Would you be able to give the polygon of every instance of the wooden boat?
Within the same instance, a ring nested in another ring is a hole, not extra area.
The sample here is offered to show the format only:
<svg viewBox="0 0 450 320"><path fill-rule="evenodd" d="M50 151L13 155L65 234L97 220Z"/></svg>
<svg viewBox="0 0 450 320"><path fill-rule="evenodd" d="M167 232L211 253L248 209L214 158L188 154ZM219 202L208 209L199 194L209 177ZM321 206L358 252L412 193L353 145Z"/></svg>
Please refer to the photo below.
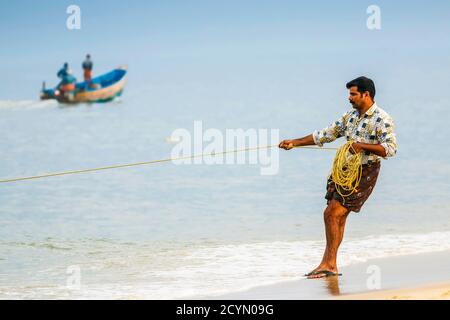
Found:
<svg viewBox="0 0 450 320"><path fill-rule="evenodd" d="M122 94L126 81L127 66L122 66L120 67L100 76L93 78L90 84L86 82L80 82L76 84L74 92L62 92L56 88L54 89L46 89L44 84L41 93L41 100L54 99L64 103L83 103L106 102L110 101Z"/></svg>

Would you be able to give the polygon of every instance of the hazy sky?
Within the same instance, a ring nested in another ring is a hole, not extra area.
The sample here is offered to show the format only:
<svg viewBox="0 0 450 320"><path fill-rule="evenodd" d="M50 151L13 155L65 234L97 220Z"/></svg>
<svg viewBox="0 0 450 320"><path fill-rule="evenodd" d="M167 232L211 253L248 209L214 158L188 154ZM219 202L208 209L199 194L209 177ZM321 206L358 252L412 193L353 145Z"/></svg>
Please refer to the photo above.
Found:
<svg viewBox="0 0 450 320"><path fill-rule="evenodd" d="M56 84L55 72L66 60L70 63L77 75L81 75L80 64L86 53L91 53L96 64L95 71L101 73L126 62L130 67L130 77L138 86L155 81L205 81L207 77L259 81L262 76L289 78L296 73L305 77L319 78L328 72L332 78L364 74L389 77L397 70L407 69L416 74L427 73L430 78L442 85L450 69L450 1L407 1L338 1L212 1L154 1L70 0L12 1L0 0L0 50L2 78L0 89L0 100L36 97L42 80ZM66 7L76 3L81 9L81 30L67 30L66 25ZM369 30L366 26L367 6L377 4L381 10L381 30Z"/></svg>

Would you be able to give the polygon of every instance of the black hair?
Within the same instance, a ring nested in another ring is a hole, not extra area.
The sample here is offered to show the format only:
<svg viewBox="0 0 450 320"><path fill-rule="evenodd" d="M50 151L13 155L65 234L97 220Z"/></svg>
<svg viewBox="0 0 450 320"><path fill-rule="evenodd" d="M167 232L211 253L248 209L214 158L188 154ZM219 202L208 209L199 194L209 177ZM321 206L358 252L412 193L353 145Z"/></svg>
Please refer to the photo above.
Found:
<svg viewBox="0 0 450 320"><path fill-rule="evenodd" d="M371 98L374 99L375 95L376 92L375 87L373 80L363 76L362 76L352 80L346 84L346 88L349 89L354 86L356 86L358 91L362 94L366 91L368 91Z"/></svg>

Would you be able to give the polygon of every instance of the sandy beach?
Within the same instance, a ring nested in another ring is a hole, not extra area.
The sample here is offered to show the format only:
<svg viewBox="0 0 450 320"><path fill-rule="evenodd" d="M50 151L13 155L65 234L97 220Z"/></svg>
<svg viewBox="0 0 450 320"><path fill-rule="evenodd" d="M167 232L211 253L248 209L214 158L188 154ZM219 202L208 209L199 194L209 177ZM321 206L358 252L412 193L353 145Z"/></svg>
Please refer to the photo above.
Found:
<svg viewBox="0 0 450 320"><path fill-rule="evenodd" d="M254 288L246 291L238 292L217 297L198 297L202 299L246 299L269 300L330 299L362 299L366 300L375 299L450 299L450 251L439 252L375 259L341 268L342 276L311 280L303 279Z"/></svg>
<svg viewBox="0 0 450 320"><path fill-rule="evenodd" d="M398 289L390 290L383 290L376 292L370 292L358 294L350 295L344 295L338 299L351 300L450 300L450 282L445 282L443 283L439 283L416 287Z"/></svg>

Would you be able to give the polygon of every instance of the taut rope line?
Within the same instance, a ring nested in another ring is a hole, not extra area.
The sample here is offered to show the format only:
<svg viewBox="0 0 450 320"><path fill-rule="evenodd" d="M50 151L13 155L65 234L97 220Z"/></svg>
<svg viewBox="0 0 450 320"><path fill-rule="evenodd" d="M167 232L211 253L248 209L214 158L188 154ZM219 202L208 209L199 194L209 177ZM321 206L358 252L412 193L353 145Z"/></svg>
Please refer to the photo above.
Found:
<svg viewBox="0 0 450 320"><path fill-rule="evenodd" d="M192 155L183 157L162 159L150 161L118 165L114 165L102 167L79 170L75 170L32 176L0 180L0 183L8 183L27 180L31 180L44 178L57 176L70 175L91 172L113 169L146 165L148 165L173 161L180 160L191 159L201 157L224 155L224 154L251 151L262 149L270 149L274 147L278 147L278 144L272 145L259 147L247 148L234 150L215 153L205 154ZM337 150L337 148L330 148L301 146L296 148L303 148L314 149L323 150L321 149L330 150Z"/></svg>

